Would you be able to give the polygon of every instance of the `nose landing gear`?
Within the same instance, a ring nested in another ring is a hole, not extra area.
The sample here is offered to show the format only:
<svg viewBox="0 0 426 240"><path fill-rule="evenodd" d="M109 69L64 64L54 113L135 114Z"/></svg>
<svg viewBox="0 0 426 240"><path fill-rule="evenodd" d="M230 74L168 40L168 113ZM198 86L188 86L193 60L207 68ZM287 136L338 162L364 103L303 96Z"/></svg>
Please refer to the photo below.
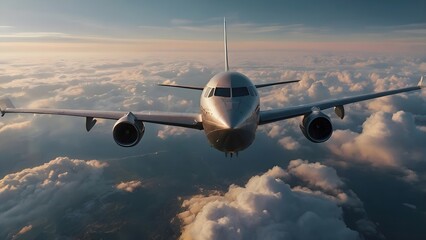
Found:
<svg viewBox="0 0 426 240"><path fill-rule="evenodd" d="M229 154L231 158L232 158L235 153L236 157L238 157L238 153L240 152L225 152L225 157L228 157L228 153Z"/></svg>

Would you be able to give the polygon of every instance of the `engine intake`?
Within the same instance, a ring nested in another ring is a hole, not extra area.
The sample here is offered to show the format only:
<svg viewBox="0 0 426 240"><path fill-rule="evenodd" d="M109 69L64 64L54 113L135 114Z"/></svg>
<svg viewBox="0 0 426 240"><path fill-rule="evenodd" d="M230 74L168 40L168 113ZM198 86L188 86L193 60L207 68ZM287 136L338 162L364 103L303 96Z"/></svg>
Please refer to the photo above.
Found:
<svg viewBox="0 0 426 240"><path fill-rule="evenodd" d="M113 128L113 136L114 140L119 146L126 147L130 147L134 146L139 143L144 134L145 128L143 122L136 120L136 118L130 111L128 114L121 118L117 121Z"/></svg>
<svg viewBox="0 0 426 240"><path fill-rule="evenodd" d="M301 124L300 125L302 132L307 139L313 142L318 143L324 142L328 140L331 136L333 132L333 129L331 121L329 117L323 113L319 111L315 111L311 113L306 115L305 115Z"/></svg>

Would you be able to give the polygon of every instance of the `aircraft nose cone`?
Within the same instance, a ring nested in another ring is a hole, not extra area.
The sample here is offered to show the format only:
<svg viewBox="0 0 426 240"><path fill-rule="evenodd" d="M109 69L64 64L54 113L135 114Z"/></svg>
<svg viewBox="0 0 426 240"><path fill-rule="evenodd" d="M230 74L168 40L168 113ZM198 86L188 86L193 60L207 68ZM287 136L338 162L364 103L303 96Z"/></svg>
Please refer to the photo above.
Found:
<svg viewBox="0 0 426 240"><path fill-rule="evenodd" d="M244 120L240 115L236 114L231 114L227 116L222 120L224 120L223 122L226 128L231 129L236 129L241 128L244 122Z"/></svg>

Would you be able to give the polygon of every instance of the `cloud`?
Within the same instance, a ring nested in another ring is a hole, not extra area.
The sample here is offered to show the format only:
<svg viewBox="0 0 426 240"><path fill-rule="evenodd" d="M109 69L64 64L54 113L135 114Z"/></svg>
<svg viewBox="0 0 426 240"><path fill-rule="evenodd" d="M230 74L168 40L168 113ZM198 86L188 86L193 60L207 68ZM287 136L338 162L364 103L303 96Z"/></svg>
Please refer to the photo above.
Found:
<svg viewBox="0 0 426 240"><path fill-rule="evenodd" d="M307 182L311 186L319 187L323 190L329 191L333 191L341 188L344 184L342 180L338 177L334 168L328 167L317 162L315 163L308 163L308 161L304 161L299 159L300 160L294 160L290 162L287 169L289 174L293 175L298 178Z"/></svg>
<svg viewBox="0 0 426 240"><path fill-rule="evenodd" d="M403 203L402 205L406 207L411 209L416 210L417 208L415 205L407 203Z"/></svg>
<svg viewBox="0 0 426 240"><path fill-rule="evenodd" d="M84 119L74 118L7 114L1 121L0 147L2 154L0 169L2 176L42 164L45 160L64 155L71 156L77 153L80 159L108 159L115 163L114 167L103 170L112 180L100 178L90 191L82 190L82 202L70 202L65 218L44 214L48 220L17 221L13 227L2 225L13 235L29 224L34 227L27 234L35 234L47 226L68 226L55 233L75 238L78 232L90 232L105 233L111 226L115 233L134 232L149 240L156 234L170 238L174 234L164 230L171 228L170 220L176 214L177 196L197 194L199 188L221 190L213 194L202 194L198 200L211 204L215 199L227 206L238 200L222 200L228 191L222 188L232 183L242 184L252 176L291 159L301 158L310 161L296 160L286 169L275 168L268 176L281 179L291 187L289 191L276 191L287 196L304 196L308 199L318 198L342 210L345 222L340 218L341 226L363 233L377 232L375 224L368 220L360 199L340 180L347 179L353 185L371 183L385 175L395 182L376 183L386 194L391 192L387 184L399 183L414 191L409 199L384 199L384 194L352 187L364 202L370 197L388 203L383 210L368 208L375 217L386 211L387 219L410 221L410 217L405 217L386 206L399 206L418 193L419 185L424 191L424 169L416 156L426 155L419 147L424 138L425 92L413 93L345 106L347 115L344 120L337 119L331 111L325 111L332 119L336 131L329 143L315 144L308 142L298 128L301 118L289 119L260 127L254 145L240 154L239 159L247 162L242 168L240 161L228 161L221 153L209 147L202 133L194 130L146 124L146 133L140 145L134 148L122 149L115 145L111 135L112 121L99 122L88 135L84 129ZM2 63L0 71L0 96L10 96L18 108L28 106L132 111L147 110L198 112L199 92L156 87L156 83L165 82L202 86L216 73L223 70L222 57L221 53L179 55L175 54L144 54L120 57L85 55L81 57L63 55L59 57L25 58L14 57ZM414 85L418 80L418 71L424 59L407 57L401 58L382 56L342 56L317 54L273 53L248 53L236 52L231 62L232 69L246 74L257 83L301 79L299 83L260 89L262 109L293 106L319 100L325 97L339 97ZM363 149L353 150L353 155L338 154L329 146L337 135L338 144L333 146L339 149L345 143L353 144L353 140L366 131L363 125L377 111L384 112L384 127L379 129L377 142L369 144L368 148L378 147L378 155L389 147L396 154L393 166L356 159L357 154L362 156ZM146 180L141 181L145 191L136 190L131 194L120 194L111 184L131 185L128 176L140 179L160 178L162 184L146 189ZM365 166L370 172L358 182L358 165ZM362 218L348 221L349 208L358 214L363 211ZM271 200L270 213L276 209L280 217L282 207ZM387 128L392 132L390 140L379 134ZM111 199L99 193L103 188L113 193ZM194 221L199 214L187 213L189 223ZM60 202L54 204L51 211L64 209ZM402 110L413 118L393 115ZM133 226L153 226L147 231ZM324 166L324 162L335 164L335 169ZM235 216L247 213L237 208ZM202 211L205 204L194 200ZM178 141L188 135L192 135L188 141ZM243 227L256 226L242 221ZM394 132L402 133L399 142ZM272 218L262 217L259 224ZM423 203L412 201L420 209ZM399 226L398 231L407 232L406 228ZM262 210L252 207L257 214ZM268 159L264 159L264 152L268 153ZM141 198L145 204L140 208ZM316 215L324 217L314 209ZM182 153L176 158L176 152Z"/></svg>
<svg viewBox="0 0 426 240"><path fill-rule="evenodd" d="M290 136L282 138L279 141L280 145L284 147L285 149L290 150L296 150L300 148L300 144L295 140L291 137ZM274 129L271 129L272 133L274 134Z"/></svg>
<svg viewBox="0 0 426 240"><path fill-rule="evenodd" d="M28 232L32 230L33 226L31 225L27 225L29 226L24 226L20 231L13 236L13 239L16 239L18 236L23 235Z"/></svg>
<svg viewBox="0 0 426 240"><path fill-rule="evenodd" d="M318 163L311 164L302 160L295 160L290 162L286 171L276 166L263 174L254 176L242 187L231 185L226 193L222 194L217 192L207 195L196 195L184 201L182 205L186 210L178 215L183 224L181 239L361 239L361 234L347 227L342 218L342 210L340 206L349 202L338 200L338 195L344 193L344 185L333 169ZM296 186L292 188L281 179L293 178L307 182L307 186ZM356 207L362 206L357 197L353 195ZM371 223L368 219L364 219L366 223Z"/></svg>
<svg viewBox="0 0 426 240"><path fill-rule="evenodd" d="M16 231L18 226L28 226L21 229L19 232L28 231L36 225L47 219L54 218L68 207L86 197L96 193L102 188L101 179L102 170L108 164L95 160L86 161L62 157L58 157L45 164L31 168L24 169L18 172L9 174L3 177L0 181L0 200L2 203L0 207L0 236L5 236Z"/></svg>
<svg viewBox="0 0 426 240"><path fill-rule="evenodd" d="M349 130L336 130L333 137L327 145L330 150L338 157L356 162L365 163L377 167L382 167L399 168L406 177L406 180L415 181L417 178L415 172L407 167L412 164L422 160L426 153L423 144L423 139L426 139L425 133L417 128L413 114L401 111L394 113L377 112L373 114L363 123L361 133L353 132ZM410 152L405 150L410 148Z"/></svg>
<svg viewBox="0 0 426 240"><path fill-rule="evenodd" d="M29 128L31 125L31 121L22 121L24 122L20 122L8 124L7 125L0 123L0 133L3 133L7 131L14 131Z"/></svg>
<svg viewBox="0 0 426 240"><path fill-rule="evenodd" d="M142 187L142 182L138 180L135 180L127 182L122 182L116 185L116 189L128 192L132 192L137 189L141 187Z"/></svg>
<svg viewBox="0 0 426 240"><path fill-rule="evenodd" d="M426 62L421 63L419 66L419 70L423 73L421 74L425 74L426 72Z"/></svg>
<svg viewBox="0 0 426 240"><path fill-rule="evenodd" d="M165 140L166 139L171 136L180 136L189 134L188 130L184 128L179 127L167 126L163 126L158 132L157 136L161 139Z"/></svg>

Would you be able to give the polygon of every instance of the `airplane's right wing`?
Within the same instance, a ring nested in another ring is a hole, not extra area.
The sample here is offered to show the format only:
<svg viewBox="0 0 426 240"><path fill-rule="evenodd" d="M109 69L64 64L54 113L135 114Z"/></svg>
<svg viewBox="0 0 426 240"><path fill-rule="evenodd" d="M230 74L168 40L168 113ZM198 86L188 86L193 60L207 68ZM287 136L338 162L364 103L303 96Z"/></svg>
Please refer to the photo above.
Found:
<svg viewBox="0 0 426 240"><path fill-rule="evenodd" d="M158 84L158 86L172 87L179 88L189 89L196 90L201 90L201 92L204 88L203 87L191 86L183 85L167 84Z"/></svg>
<svg viewBox="0 0 426 240"><path fill-rule="evenodd" d="M58 115L82 117L86 117L89 124L95 118L103 119L118 120L130 112L123 111L104 111L100 110L60 109L43 108L39 109L21 108L15 108L11 101L8 99L0 99L0 111L2 116L6 114L13 113L47 114L52 115ZM144 111L139 112L131 112L133 116L135 116L138 121L154 123L166 125L177 126L196 129L203 129L201 115L198 113L182 113L166 112ZM90 130L92 126L86 130Z"/></svg>
<svg viewBox="0 0 426 240"><path fill-rule="evenodd" d="M342 107L347 104L358 102L390 95L418 90L426 87L426 86L423 82L423 76L417 86L415 86L398 89L375 93L366 94L338 99L329 100L313 103L297 106L279 109L261 111L260 116L259 125L270 123L303 115L311 113L315 109L321 110L336 107Z"/></svg>

